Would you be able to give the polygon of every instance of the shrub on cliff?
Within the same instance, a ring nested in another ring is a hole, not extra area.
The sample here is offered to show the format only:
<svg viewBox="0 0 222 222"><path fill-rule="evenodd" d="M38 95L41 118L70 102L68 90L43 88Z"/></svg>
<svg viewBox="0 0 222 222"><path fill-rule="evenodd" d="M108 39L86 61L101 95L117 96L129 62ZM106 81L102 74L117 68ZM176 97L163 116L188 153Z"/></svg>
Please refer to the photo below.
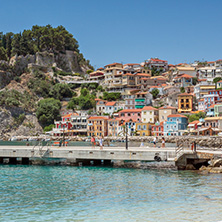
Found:
<svg viewBox="0 0 222 222"><path fill-rule="evenodd" d="M42 126L44 127L54 123L54 120L60 120L61 116L60 115L61 104L60 101L53 98L46 98L48 99L44 99L40 101L39 100L38 107L36 113L38 119Z"/></svg>

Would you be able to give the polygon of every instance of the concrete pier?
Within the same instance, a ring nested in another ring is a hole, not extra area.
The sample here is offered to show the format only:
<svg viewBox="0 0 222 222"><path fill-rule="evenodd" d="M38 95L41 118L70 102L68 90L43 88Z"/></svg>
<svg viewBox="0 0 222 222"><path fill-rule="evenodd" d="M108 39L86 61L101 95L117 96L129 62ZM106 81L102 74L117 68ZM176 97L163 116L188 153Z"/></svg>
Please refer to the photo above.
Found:
<svg viewBox="0 0 222 222"><path fill-rule="evenodd" d="M104 147L103 151L98 148L69 146L67 147L57 147L53 146L47 147L16 146L0 146L0 164L3 158L9 158L9 163L16 164L17 161L16 158L20 158L22 160L22 164L29 164L30 159L40 158L42 160L52 159L56 160L61 159L65 159L69 165L78 165L80 162L80 165L102 165L100 164L106 165L111 163L111 161L155 161L155 157L157 156L163 161L173 161L175 157L175 148L165 148L167 149L144 147L143 148L137 147L131 147L127 150L123 147Z"/></svg>

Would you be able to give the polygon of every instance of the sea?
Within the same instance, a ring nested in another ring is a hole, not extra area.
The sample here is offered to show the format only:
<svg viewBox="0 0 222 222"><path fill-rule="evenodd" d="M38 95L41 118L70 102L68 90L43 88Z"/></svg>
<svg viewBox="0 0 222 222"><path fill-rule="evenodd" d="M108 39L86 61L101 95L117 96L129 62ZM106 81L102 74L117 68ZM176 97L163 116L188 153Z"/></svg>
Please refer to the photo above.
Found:
<svg viewBox="0 0 222 222"><path fill-rule="evenodd" d="M66 222L77 221L95 222L112 221L124 222L135 221L148 221L152 222L160 221L167 222L178 221L211 222L222 221L222 174L203 174L197 171L178 171L174 169L133 169L96 166L85 167L57 166L13 165L0 165L0 222L17 221L15 222L56 221Z"/></svg>

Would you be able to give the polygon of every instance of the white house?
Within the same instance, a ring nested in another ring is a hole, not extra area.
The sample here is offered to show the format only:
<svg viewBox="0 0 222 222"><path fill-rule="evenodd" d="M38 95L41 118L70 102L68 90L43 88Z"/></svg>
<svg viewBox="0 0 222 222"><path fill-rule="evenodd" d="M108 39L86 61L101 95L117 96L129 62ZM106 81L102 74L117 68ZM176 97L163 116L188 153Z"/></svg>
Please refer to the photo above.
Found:
<svg viewBox="0 0 222 222"><path fill-rule="evenodd" d="M151 106L144 106L141 112L141 119L142 123L155 123L158 119L158 109L155 108Z"/></svg>

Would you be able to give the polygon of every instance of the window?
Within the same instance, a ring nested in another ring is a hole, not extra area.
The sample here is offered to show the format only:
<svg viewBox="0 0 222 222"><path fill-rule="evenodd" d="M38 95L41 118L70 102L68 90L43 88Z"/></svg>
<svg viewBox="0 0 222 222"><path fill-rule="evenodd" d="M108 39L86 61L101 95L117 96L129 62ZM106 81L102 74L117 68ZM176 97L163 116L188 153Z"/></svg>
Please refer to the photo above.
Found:
<svg viewBox="0 0 222 222"><path fill-rule="evenodd" d="M141 130L141 125L138 125L138 130Z"/></svg>
<svg viewBox="0 0 222 222"><path fill-rule="evenodd" d="M144 136L145 136L145 133L141 134Z"/></svg>
<svg viewBox="0 0 222 222"><path fill-rule="evenodd" d="M146 118L144 118L144 122L146 122Z"/></svg>
<svg viewBox="0 0 222 222"><path fill-rule="evenodd" d="M146 112L144 112L144 115L146 115Z"/></svg>
<svg viewBox="0 0 222 222"><path fill-rule="evenodd" d="M143 130L146 130L146 125L143 125Z"/></svg>

